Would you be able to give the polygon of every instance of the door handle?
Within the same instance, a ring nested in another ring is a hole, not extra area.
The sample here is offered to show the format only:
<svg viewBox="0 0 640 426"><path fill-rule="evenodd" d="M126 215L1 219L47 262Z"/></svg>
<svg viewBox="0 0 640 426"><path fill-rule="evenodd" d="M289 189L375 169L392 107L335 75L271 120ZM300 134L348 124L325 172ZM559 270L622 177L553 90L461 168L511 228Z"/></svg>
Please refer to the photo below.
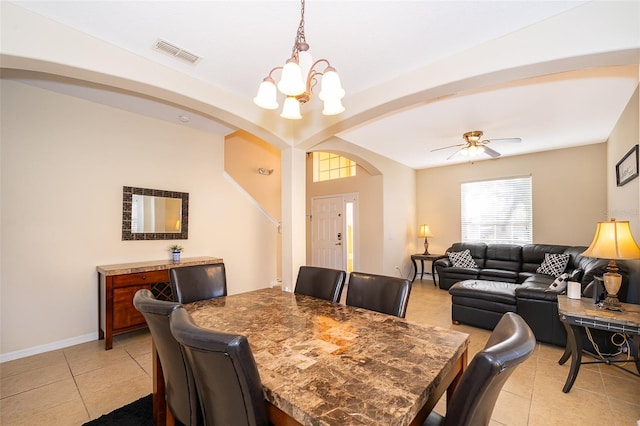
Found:
<svg viewBox="0 0 640 426"><path fill-rule="evenodd" d="M341 242L336 243L335 245L339 246L342 245Z"/></svg>

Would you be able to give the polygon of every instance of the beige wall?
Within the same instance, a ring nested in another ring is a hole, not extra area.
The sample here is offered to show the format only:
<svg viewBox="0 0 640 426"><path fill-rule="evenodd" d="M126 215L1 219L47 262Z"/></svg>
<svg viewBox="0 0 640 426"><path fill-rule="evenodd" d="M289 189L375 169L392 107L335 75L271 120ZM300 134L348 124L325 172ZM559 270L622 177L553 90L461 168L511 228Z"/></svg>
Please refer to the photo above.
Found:
<svg viewBox="0 0 640 426"><path fill-rule="evenodd" d="M226 172L249 193L276 222L281 222L281 155L279 149L257 137L247 132L239 130L225 138L224 167ZM257 173L260 168L274 171L271 175Z"/></svg>
<svg viewBox="0 0 640 426"><path fill-rule="evenodd" d="M640 143L640 98L638 88L636 90L611 134L608 140L607 164L608 196L608 217L614 217L618 220L628 220L637 243L640 243L640 178L635 179L620 187L616 186L615 166L634 145ZM631 279L632 285L628 292L628 301L635 303L640 303L640 261L626 261L632 272Z"/></svg>
<svg viewBox="0 0 640 426"><path fill-rule="evenodd" d="M223 175L224 138L195 130L10 81L1 80L1 156L0 357L2 361L97 338L97 280L96 265L168 258L168 246L176 241L121 241L122 187L126 185L188 192L190 196L189 221L189 239L179 241L185 248L184 256L217 256L223 258L227 267L229 294L270 286L276 275L276 226Z"/></svg>
<svg viewBox="0 0 640 426"><path fill-rule="evenodd" d="M442 253L453 243L461 240L460 210L460 183L469 181L531 175L533 187L533 243L577 245L590 245L596 222L606 218L607 203L606 196L606 143L587 146L512 157L507 157L423 170L417 172L417 224L428 223L434 236L429 239L431 253Z"/></svg>

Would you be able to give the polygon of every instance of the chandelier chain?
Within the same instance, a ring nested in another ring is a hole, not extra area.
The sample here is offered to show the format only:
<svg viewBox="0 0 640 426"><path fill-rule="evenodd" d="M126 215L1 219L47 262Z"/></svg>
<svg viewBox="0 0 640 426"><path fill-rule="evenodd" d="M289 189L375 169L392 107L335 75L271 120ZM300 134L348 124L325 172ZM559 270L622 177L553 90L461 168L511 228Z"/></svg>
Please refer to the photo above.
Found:
<svg viewBox="0 0 640 426"><path fill-rule="evenodd" d="M292 51L292 58L298 58L298 54L300 46L304 42L306 45L306 40L304 31L304 27L305 21L304 22L305 7L305 0L301 0L301 16L299 24L297 31L295 40Z"/></svg>

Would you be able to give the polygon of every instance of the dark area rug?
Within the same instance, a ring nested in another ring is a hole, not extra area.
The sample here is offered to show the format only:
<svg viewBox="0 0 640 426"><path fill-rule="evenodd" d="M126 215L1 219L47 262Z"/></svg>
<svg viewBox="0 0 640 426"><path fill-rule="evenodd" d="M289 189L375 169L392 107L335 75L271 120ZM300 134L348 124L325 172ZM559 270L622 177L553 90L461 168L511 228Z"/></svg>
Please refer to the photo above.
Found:
<svg viewBox="0 0 640 426"><path fill-rule="evenodd" d="M152 402L152 395L148 395L127 405L117 409L96 419L86 423L82 426L154 426Z"/></svg>

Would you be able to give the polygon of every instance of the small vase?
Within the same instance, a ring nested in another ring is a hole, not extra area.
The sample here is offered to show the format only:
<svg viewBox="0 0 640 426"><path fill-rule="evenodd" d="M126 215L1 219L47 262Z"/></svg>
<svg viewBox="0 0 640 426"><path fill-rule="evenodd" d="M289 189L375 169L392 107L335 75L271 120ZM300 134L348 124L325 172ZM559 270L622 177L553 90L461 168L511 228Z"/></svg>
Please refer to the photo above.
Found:
<svg viewBox="0 0 640 426"><path fill-rule="evenodd" d="M180 256L181 252L179 251L173 251L172 254L172 259L173 263L179 263L180 261Z"/></svg>

